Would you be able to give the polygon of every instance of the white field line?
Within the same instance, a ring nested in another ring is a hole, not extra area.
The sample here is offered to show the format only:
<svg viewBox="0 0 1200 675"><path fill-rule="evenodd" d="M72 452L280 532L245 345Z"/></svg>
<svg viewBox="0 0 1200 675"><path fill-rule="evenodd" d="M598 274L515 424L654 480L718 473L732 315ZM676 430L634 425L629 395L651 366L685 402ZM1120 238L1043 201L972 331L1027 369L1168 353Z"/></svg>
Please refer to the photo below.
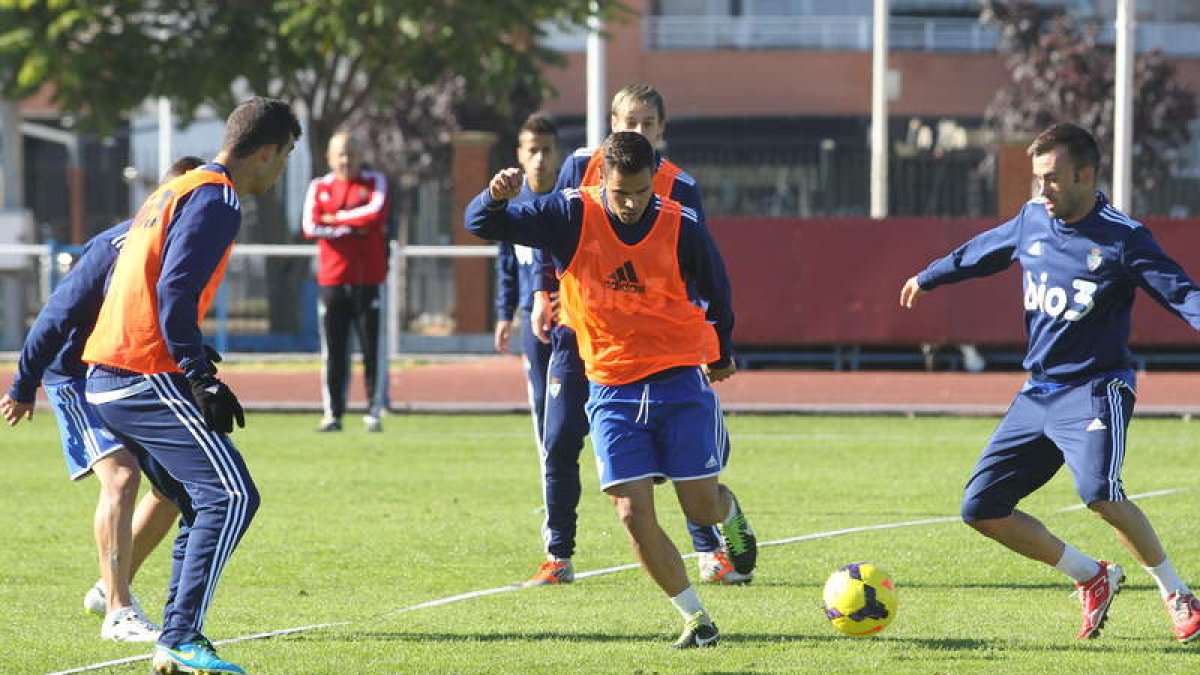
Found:
<svg viewBox="0 0 1200 675"><path fill-rule="evenodd" d="M762 542L758 543L759 547L778 546L863 532L957 522L961 518L954 516L921 519L839 529ZM471 599L521 590L527 588L521 582L504 586L473 591L427 601L406 607L383 612L374 618L399 614L451 604ZM352 625L352 620L308 625L246 635L215 641L213 645L222 645L251 640L269 638L309 631ZM152 653L92 664L50 673L47 675L65 675L94 671L120 665L151 660ZM632 563L576 573L575 577L579 579L609 574L639 568L640 564ZM1173 488L1126 496L1132 500L1145 499L1187 492L1190 488ZM1056 509L1058 513L1084 509L1085 505L1078 504ZM686 558L694 558L699 554L691 553L682 556Z"/></svg>

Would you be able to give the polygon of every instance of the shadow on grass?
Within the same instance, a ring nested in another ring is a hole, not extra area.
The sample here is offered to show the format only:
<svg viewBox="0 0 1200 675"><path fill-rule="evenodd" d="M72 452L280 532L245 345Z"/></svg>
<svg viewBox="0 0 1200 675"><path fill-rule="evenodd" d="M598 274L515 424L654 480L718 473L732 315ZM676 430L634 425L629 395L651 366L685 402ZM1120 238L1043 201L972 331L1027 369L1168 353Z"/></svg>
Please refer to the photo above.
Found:
<svg viewBox="0 0 1200 675"><path fill-rule="evenodd" d="M1026 583L932 583L917 581L910 582L906 581L896 583L901 593L908 589L925 589L1002 590L1038 590L1070 592L1071 588L1069 580L1061 582ZM803 588L819 589L823 588L823 582L794 582L783 580L766 580L757 577L752 584L734 588L753 588L772 587L805 589ZM1144 591L1157 590L1157 586L1149 583L1126 583L1121 586L1123 591Z"/></svg>
<svg viewBox="0 0 1200 675"><path fill-rule="evenodd" d="M1091 641L1066 641L1046 643L1029 643L998 639L898 637L876 636L866 639L846 637L834 634L796 634L737 632L720 636L722 646L807 645L829 646L834 643L875 648L893 648L909 652L892 656L898 659L927 659L938 653L965 655L976 652L972 657L1000 661L1007 654L1024 653L1181 654L1180 646L1159 639L1105 638L1103 642ZM608 644L613 643L645 644L665 648L674 636L657 633L630 633L496 632L481 634L433 632L383 631L319 631L312 633L284 636L279 640L320 643L472 643L539 642Z"/></svg>
<svg viewBox="0 0 1200 675"><path fill-rule="evenodd" d="M534 642L538 641L555 642L632 643L642 642L665 646L674 637L658 633L607 633L497 632L480 634L433 632L379 631L324 631L300 635L282 637L288 641L328 642L448 642L455 643ZM738 632L734 634L721 634L722 644L740 644L748 646L757 643L769 644L806 643L822 644L835 642L860 644L864 642L834 635L824 635ZM943 639L886 638L876 637L869 642L919 646L931 649L965 651L991 649L999 645L984 640L947 638Z"/></svg>
<svg viewBox="0 0 1200 675"><path fill-rule="evenodd" d="M581 633L547 632L526 633L518 632L491 632L484 634L474 634L430 632L380 631L323 631L300 635L288 636L282 638L290 641L327 642L411 642L415 643L430 642L485 643L523 641L616 643L621 642L661 642L665 640L662 634Z"/></svg>

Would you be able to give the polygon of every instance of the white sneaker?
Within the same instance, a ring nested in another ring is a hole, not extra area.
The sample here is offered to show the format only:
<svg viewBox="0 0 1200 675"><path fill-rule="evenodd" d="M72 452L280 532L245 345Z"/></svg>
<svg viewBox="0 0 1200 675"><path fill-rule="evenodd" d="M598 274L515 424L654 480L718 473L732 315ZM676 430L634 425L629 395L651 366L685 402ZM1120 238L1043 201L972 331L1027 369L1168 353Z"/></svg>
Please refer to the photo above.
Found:
<svg viewBox="0 0 1200 675"><path fill-rule="evenodd" d="M116 610L106 615L101 630L101 635L103 639L119 642L156 642L161 634L161 629L131 606Z"/></svg>
<svg viewBox="0 0 1200 675"><path fill-rule="evenodd" d="M86 593L83 601L83 605L86 610L101 617L105 617L107 613L107 598L102 580L98 580L90 590ZM137 596L131 592L132 607L139 613L144 616L145 612Z"/></svg>
<svg viewBox="0 0 1200 675"><path fill-rule="evenodd" d="M379 417L371 415L365 415L363 419L365 431L372 433L383 432L381 421Z"/></svg>
<svg viewBox="0 0 1200 675"><path fill-rule="evenodd" d="M102 581L97 581L95 585L86 592L83 602L83 605L86 610L101 617L105 616L107 612L107 601Z"/></svg>

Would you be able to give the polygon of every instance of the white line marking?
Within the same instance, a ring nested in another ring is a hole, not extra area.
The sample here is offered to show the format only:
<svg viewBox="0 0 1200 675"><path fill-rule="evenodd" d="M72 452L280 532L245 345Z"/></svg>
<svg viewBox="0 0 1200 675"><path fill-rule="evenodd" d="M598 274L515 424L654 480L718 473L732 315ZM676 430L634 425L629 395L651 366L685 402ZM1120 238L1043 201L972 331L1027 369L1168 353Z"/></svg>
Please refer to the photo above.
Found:
<svg viewBox="0 0 1200 675"><path fill-rule="evenodd" d="M1189 488L1174 488L1148 492L1135 495L1127 495L1127 499L1131 500L1140 499L1144 499L1175 494L1189 491ZM1058 509L1059 512L1082 510L1088 507L1084 504L1077 504Z"/></svg>
<svg viewBox="0 0 1200 675"><path fill-rule="evenodd" d="M955 516L922 519L840 529L763 542L758 542L760 547L777 546L862 532L956 522L961 519ZM527 587L522 582L499 587L473 591L428 601L407 607L386 611L376 617L395 615L454 603L471 599L521 590ZM353 621L338 621L283 629L241 636L215 641L213 645L222 645L257 639L262 639L315 630L351 625ZM135 656L83 666L67 670L51 672L47 675L68 675L98 670L114 666L150 660L153 654ZM576 573L575 578L579 579L636 569L640 564L632 563ZM1173 488L1126 496L1129 500L1144 499L1187 492L1191 488ZM1056 513L1068 512L1087 508L1083 503L1056 509ZM681 556L686 559L698 557L697 552Z"/></svg>

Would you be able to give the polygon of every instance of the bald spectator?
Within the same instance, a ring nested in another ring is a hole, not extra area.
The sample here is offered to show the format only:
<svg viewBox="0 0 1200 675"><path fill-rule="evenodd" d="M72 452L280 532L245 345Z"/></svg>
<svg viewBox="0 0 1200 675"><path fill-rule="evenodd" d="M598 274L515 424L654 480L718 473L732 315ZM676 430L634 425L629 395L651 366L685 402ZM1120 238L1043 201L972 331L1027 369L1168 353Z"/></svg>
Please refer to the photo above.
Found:
<svg viewBox="0 0 1200 675"><path fill-rule="evenodd" d="M318 428L322 432L341 431L350 372L350 333L353 328L362 352L368 408L364 421L367 432L382 432L380 417L384 398L377 387L380 313L380 285L385 281L387 266L386 226L390 205L387 178L383 173L362 168L362 147L348 132L337 132L330 140L326 154L331 172L311 182L305 199L303 229L306 238L318 240L318 262L319 310L323 360L322 391L324 415Z"/></svg>

